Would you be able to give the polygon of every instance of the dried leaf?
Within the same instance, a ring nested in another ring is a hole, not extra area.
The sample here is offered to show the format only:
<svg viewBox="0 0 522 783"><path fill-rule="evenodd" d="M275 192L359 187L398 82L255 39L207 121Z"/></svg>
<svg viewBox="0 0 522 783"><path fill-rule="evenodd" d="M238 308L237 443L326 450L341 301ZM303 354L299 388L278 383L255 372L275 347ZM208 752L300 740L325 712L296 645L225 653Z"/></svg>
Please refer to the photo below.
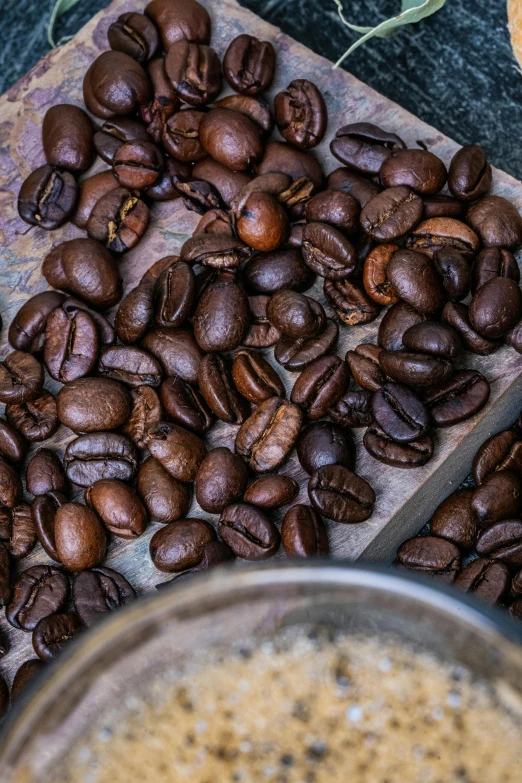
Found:
<svg viewBox="0 0 522 783"><path fill-rule="evenodd" d="M55 4L51 13L47 29L47 34L48 40L52 48L54 48L72 37L71 35L60 39L56 44L54 40L54 28L57 20L71 8L79 2L79 0L56 0Z"/></svg>

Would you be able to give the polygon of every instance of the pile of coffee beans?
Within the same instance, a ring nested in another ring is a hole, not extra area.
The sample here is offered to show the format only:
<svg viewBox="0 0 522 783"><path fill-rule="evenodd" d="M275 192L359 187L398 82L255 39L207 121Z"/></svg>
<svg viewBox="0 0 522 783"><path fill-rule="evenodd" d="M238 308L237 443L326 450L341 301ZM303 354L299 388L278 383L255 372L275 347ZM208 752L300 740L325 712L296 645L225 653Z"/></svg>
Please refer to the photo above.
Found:
<svg viewBox="0 0 522 783"><path fill-rule="evenodd" d="M480 146L462 147L448 166L426 148L408 149L400 136L368 123L348 124L337 131L329 147L341 164L327 178L311 150L325 138L329 112L320 90L307 79L296 78L269 103L262 95L271 85L277 65L273 45L245 33L232 40L221 63L210 42L209 12L195 0L152 0L143 13L124 13L108 28L109 49L89 67L82 85L86 109L64 103L48 110L43 123L43 146L47 163L28 176L19 191L18 214L28 223L50 231L71 220L86 235L57 244L43 260L42 273L50 288L25 302L8 329L12 350L0 365L0 402L6 404L6 421L0 422L0 588L9 623L33 634L34 650L44 661L99 615L131 600L135 591L121 575L103 566L108 535L133 539L143 534L149 520L164 524L150 540L150 557L160 571L176 575L203 570L234 557L256 560L274 555L282 544L288 556L326 555L330 547L322 517L341 523L361 523L371 517L376 499L371 485L356 473L352 427L366 427L364 446L376 460L402 469L425 465L434 453L433 430L469 419L487 403L490 386L481 373L452 364L466 350L488 355L506 341L522 353L522 305L518 266L511 252L522 244L522 218L508 200L488 195L493 173ZM202 218L178 255L155 260L137 285L122 298L125 253L136 246L146 232L154 203L178 198ZM50 439L61 425L75 433L61 462L50 449L39 449L27 466L27 489L35 499L25 504L19 470L26 444ZM342 358L334 354L339 330L373 322L385 307L376 345L365 342ZM13 566L39 543L55 562L75 574L69 606L69 576L57 566L34 566L13 580ZM291 505L300 487L279 470L294 450L309 479L309 505ZM238 426L234 451L223 446L208 451L204 438L217 420ZM188 516L193 494L205 513L219 515L216 524ZM318 277L323 279L327 308L306 293ZM63 385L56 397L44 389L45 373ZM98 155L108 166L98 174L83 176ZM289 399L278 366L295 375ZM19 677L17 691L38 665L30 661ZM271 511L288 505L280 532ZM235 93L220 98L224 78ZM275 125L284 142L270 137Z"/></svg>

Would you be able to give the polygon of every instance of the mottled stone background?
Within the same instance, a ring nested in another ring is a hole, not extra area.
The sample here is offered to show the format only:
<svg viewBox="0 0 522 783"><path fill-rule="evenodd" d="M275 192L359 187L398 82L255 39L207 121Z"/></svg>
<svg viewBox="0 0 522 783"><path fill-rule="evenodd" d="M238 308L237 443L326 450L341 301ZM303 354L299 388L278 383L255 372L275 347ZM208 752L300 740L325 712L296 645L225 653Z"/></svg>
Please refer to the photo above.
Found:
<svg viewBox="0 0 522 783"><path fill-rule="evenodd" d="M416 26L403 28L392 39L374 39L356 51L345 63L345 67L359 78L460 143L473 140L485 145L492 163L522 180L522 156L520 152L520 137L522 126L522 75L510 49L505 0L447 0L446 6L439 13ZM335 61L357 36L340 23L333 0L243 0L242 4L323 56ZM46 27L54 0L0 0L0 94L7 89L48 51ZM400 6L399 0L345 0L346 17L361 26L393 16ZM55 37L74 34L92 15L108 4L103 0L80 0L58 23Z"/></svg>

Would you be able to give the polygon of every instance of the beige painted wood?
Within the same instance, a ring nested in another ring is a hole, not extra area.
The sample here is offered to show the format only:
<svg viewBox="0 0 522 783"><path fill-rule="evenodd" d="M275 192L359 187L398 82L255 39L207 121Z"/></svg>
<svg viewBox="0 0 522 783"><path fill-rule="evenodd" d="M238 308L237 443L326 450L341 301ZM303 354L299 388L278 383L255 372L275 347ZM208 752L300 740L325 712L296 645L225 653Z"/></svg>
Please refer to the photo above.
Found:
<svg viewBox="0 0 522 783"><path fill-rule="evenodd" d="M83 234L71 225L50 234L22 223L16 214L16 198L21 183L31 170L44 162L40 134L41 121L48 107L61 101L82 104L81 88L83 74L100 51L106 48L106 28L123 11L144 8L144 0L116 1L92 19L69 44L49 54L0 100L0 309L6 325L27 297L47 287L39 272L42 259L53 243ZM392 561L397 544L420 529L438 503L455 488L468 472L473 451L488 435L513 422L521 406L522 358L506 348L491 357L466 359L465 364L481 370L492 383L492 397L486 409L469 423L438 433L435 457L425 468L405 472L382 465L359 448L357 471L373 485L377 495L376 511L369 522L353 526L329 523L329 533L334 557ZM411 147L421 141L448 162L458 145L342 70L332 71L331 64L230 0L205 0L213 21L213 44L222 56L230 40L245 30L274 43L278 54L277 74L271 96L295 77L306 77L315 81L324 93L329 109L328 136L316 153L327 174L339 165L329 152L328 143L337 128L349 122L368 120L400 134ZM199 219L176 202L154 206L151 226L144 240L120 262L126 290L132 287L151 264L164 255L176 253ZM139 542L110 541L108 564L122 572L142 593L167 578L153 568L148 555L148 543L157 525L152 525ZM1 617L0 627L12 637L12 650L0 665L0 670L13 670L32 653L30 635L13 631ZM362 327L342 327L338 351L341 356L356 344L375 340L378 322ZM522 206L522 184L502 172L495 171L494 190ZM236 428L220 423L209 439L209 445L233 445ZM300 501L307 502L306 479L294 455L283 470L298 479L301 486ZM40 546L21 565L25 567L49 561ZM60 452L73 435L62 428L53 441ZM317 283L311 293L324 302L321 283ZM8 351L5 327L2 336L2 357ZM284 378L288 391L295 375L288 372ZM205 516L194 502L190 515Z"/></svg>

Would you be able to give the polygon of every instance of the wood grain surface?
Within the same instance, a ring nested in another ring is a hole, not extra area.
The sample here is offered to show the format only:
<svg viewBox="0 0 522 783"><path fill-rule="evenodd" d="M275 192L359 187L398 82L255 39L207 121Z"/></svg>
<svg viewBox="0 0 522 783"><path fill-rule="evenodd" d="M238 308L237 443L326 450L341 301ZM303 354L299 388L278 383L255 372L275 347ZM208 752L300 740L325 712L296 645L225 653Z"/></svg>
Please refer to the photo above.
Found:
<svg viewBox="0 0 522 783"><path fill-rule="evenodd" d="M17 216L16 201L21 181L44 160L41 144L41 120L49 107L62 101L82 105L82 78L89 65L106 46L107 26L122 12L143 9L145 0L117 0L92 19L70 43L52 52L0 99L0 310L7 325L26 298L48 287L39 270L44 256L54 243L85 234L71 225L50 233L26 225ZM468 423L437 433L435 457L423 468L405 471L382 465L358 447L357 472L371 483L378 497L372 519L359 525L327 524L333 556L338 558L392 561L398 544L421 528L437 504L459 484L469 471L472 454L486 437L515 420L520 407L522 384L522 357L505 347L491 357L465 357L460 364L478 369L489 379L493 392L486 408ZM323 91L329 110L329 126L325 140L315 153L328 174L340 164L329 154L329 142L338 127L352 121L371 121L399 134L412 147L421 142L448 163L458 145L342 70L333 71L331 64L231 0L203 1L210 11L213 25L212 44L222 56L230 40L244 31L273 42L277 51L277 71L270 97L297 77L312 79ZM144 272L157 259L177 252L200 219L178 201L154 205L149 231L136 248L121 258L121 270L126 291L133 287ZM167 579L153 568L148 553L148 543L158 526L152 523L144 536L134 543L112 538L106 563L124 574L140 593ZM0 628L12 638L12 649L0 664L0 670L13 672L24 659L32 656L31 635L12 629L2 616ZM339 356L362 342L375 342L379 321L362 327L340 326ZM494 171L494 192L507 197L522 209L522 184L500 171ZM220 422L207 439L209 446L226 445L233 448L237 428ZM307 480L294 453L282 470L299 480L301 488L299 502L307 502ZM50 561L39 545L21 564L21 568ZM62 427L51 443L61 453L73 434ZM324 303L328 314L332 314L319 281L309 293ZM297 375L285 372L275 362L289 392ZM9 351L4 327L1 345L1 357ZM189 515L207 517L194 502ZM50 380L45 386L54 392L59 385ZM359 444L363 433L360 429L355 436ZM98 164L89 174L105 166ZM271 359L272 349L264 352Z"/></svg>

